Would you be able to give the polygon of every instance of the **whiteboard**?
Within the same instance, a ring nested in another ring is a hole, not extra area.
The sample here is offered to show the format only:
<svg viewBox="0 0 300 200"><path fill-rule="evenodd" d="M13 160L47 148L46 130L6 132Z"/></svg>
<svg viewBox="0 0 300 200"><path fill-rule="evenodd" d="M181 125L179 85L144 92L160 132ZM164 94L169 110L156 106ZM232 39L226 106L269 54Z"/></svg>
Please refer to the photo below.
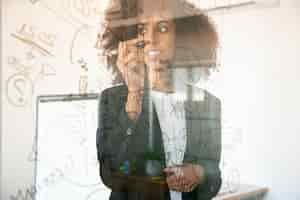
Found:
<svg viewBox="0 0 300 200"><path fill-rule="evenodd" d="M36 109L36 146L37 144L35 187L36 191L35 196L35 200L52 200L69 199L76 200L109 199L110 190L104 186L99 176L99 165L97 160L96 141L96 134L98 115L98 95L94 94L83 95L85 96L75 95L62 95L42 96L38 97Z"/></svg>

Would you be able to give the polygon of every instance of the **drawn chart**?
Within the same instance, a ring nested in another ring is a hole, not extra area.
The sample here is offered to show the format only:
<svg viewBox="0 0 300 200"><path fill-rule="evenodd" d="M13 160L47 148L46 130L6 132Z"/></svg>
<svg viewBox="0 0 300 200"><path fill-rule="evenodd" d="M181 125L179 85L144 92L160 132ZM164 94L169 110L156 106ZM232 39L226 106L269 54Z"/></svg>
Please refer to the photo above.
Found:
<svg viewBox="0 0 300 200"><path fill-rule="evenodd" d="M101 63L99 62L98 51L95 47L97 40L97 32L101 26L101 19L105 7L105 3L94 0L65 0L61 1L37 0L29 0L23 5L30 7L37 16L40 12L48 14L40 16L41 20L48 21L52 24L62 25L66 24L69 30L63 30L55 31L47 26L47 23L41 24L35 20L21 20L12 23L15 30L8 32L8 36L14 45L13 51L6 56L7 64L10 68L10 76L21 74L32 82L32 94L40 90L38 86L46 80L52 80L63 76L62 72L65 72L68 67L76 67L77 69L72 71L77 84L74 88L85 88L79 90L79 92L98 91L97 87L109 84L111 80L107 78L108 73L104 67L100 67ZM32 101L32 95L28 96L26 103L14 103L21 100L16 95L12 95L15 91L7 91L7 98L10 105L17 107L24 107L29 106ZM80 66L79 61L83 59L89 67L89 74L87 72L84 80L84 87L82 85L82 77L77 74ZM8 90L12 88L6 80ZM91 78L88 74L96 75ZM63 57L61 55L70 54ZM23 4L16 4L20 6Z"/></svg>
<svg viewBox="0 0 300 200"><path fill-rule="evenodd" d="M49 60L55 57L52 50L56 43L57 36L54 34L46 32L42 30L31 24L24 23L19 25L14 32L9 35L15 44L16 44L20 51L12 55L7 56L6 60L7 66L14 72L8 78L6 82L6 95L9 103L14 106L20 107L24 107L29 105L32 101L32 96L34 92L35 86L38 80L41 80L47 77L56 75L56 70L53 66Z"/></svg>
<svg viewBox="0 0 300 200"><path fill-rule="evenodd" d="M36 155L36 200L59 199L59 196L63 195L68 198L81 200L87 198L91 198L96 191L99 191L97 196L108 195L109 191L102 183L99 176L99 167L96 150L95 140L96 134L98 112L97 114L98 99L96 94L90 94L87 96L78 96L74 97L66 96L39 97L37 127L38 125Z"/></svg>

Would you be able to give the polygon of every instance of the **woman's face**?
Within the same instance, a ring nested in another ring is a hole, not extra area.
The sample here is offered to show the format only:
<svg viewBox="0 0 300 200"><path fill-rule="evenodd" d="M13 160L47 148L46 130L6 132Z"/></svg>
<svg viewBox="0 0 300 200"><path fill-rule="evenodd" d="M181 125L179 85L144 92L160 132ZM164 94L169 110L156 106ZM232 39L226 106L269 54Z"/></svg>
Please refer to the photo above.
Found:
<svg viewBox="0 0 300 200"><path fill-rule="evenodd" d="M144 41L145 45L144 50L145 63L150 66L155 58L159 59L160 63L163 64L172 62L174 57L175 47L175 41L176 37L175 30L175 23L171 20L164 20L163 18L153 17L144 23L138 24L138 31L139 35L138 38Z"/></svg>
<svg viewBox="0 0 300 200"><path fill-rule="evenodd" d="M144 41L144 61L148 69L148 73L149 79L153 89L168 92L172 92L172 80L171 71L169 67L172 62L174 58L175 52L176 29L174 21L164 18L160 16L149 17L147 20L142 20L142 22L138 24L138 40Z"/></svg>

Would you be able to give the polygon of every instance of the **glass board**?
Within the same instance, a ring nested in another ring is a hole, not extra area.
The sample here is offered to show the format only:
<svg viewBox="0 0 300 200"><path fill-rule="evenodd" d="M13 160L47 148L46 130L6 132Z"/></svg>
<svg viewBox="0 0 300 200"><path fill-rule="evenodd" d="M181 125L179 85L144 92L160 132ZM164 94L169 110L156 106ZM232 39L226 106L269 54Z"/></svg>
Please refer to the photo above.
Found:
<svg viewBox="0 0 300 200"><path fill-rule="evenodd" d="M99 164L97 160L96 139L96 134L98 115L98 94L89 94L84 96L76 95L70 95L42 96L38 97L36 111L36 142L37 146L36 165L36 174L35 185L36 191L35 200L53 200L68 199L77 200L108 199L110 191L101 181L99 174Z"/></svg>

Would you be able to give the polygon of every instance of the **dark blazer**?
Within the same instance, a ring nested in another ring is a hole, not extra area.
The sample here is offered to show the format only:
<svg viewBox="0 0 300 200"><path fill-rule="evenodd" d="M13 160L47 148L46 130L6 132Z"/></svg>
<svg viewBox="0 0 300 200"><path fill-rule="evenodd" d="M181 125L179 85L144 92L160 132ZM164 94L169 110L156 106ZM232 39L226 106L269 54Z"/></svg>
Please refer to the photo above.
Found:
<svg viewBox="0 0 300 200"><path fill-rule="evenodd" d="M148 119L147 101L144 97L142 111L136 124L128 118L125 108L128 92L127 87L123 85L106 89L101 94L99 102L99 126L97 130L97 144L98 158L100 165L100 176L105 185L112 188L111 176L111 172L115 170L117 171L125 160L137 161L141 158L139 156L147 151L149 126ZM205 179L204 183L198 186L191 192L187 193L183 193L183 200L208 200L215 196L219 190L221 185L221 173L219 167L221 152L221 105L220 100L205 90L205 99L202 101L191 101L187 100L184 105L186 119L187 139L186 151L184 157L184 163L191 163L203 165L205 172ZM156 111L154 109L153 116L154 150L161 155L164 155L163 143L162 139L160 126ZM140 192L116 191L112 190L110 200L140 200L147 199ZM137 165L137 171L142 173L144 166ZM165 199L169 199L169 194L167 194Z"/></svg>

